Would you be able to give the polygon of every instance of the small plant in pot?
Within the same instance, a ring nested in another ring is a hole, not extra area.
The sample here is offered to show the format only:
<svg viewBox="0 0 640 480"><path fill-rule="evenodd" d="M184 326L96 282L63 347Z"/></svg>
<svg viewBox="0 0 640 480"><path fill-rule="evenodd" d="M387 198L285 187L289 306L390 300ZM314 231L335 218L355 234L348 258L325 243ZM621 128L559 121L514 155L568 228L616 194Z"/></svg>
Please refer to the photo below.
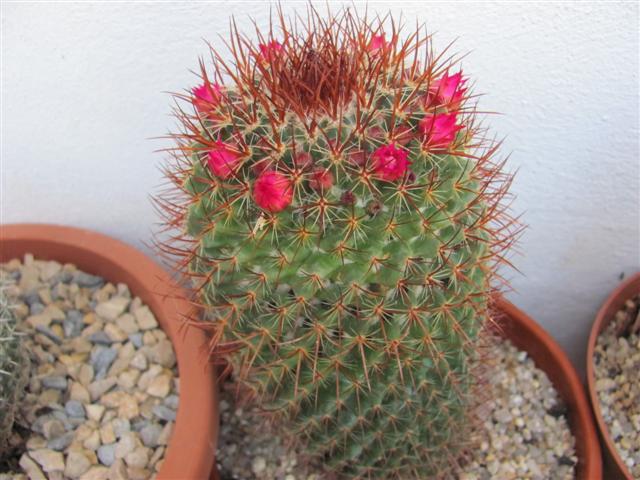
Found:
<svg viewBox="0 0 640 480"><path fill-rule="evenodd" d="M191 308L170 276L144 254L110 237L76 228L38 224L0 225L0 279L9 281L0 298L0 408L2 451L0 457L0 480L127 478L206 478L210 473L216 447L209 442L215 437L218 423L215 379L212 370L202 367L201 349L206 339L203 331L182 332L180 319L188 316Z"/></svg>
<svg viewBox="0 0 640 480"><path fill-rule="evenodd" d="M456 476L482 479L484 474L459 473L481 441L476 441L481 399L492 382L482 371L485 358L492 356L490 298L501 281L497 272L521 227L508 213L507 190L511 179L496 156L499 144L487 136L466 77L451 57L433 53L430 38L421 27L404 36L397 24L359 17L348 9L324 16L310 6L307 20L290 21L280 12L276 23L254 43L233 28L230 41L231 62L213 48L211 72L201 63L201 84L187 94L178 94L176 113L182 125L166 173L176 188L156 199L168 226L182 231L160 247L176 258L177 268L191 280L203 314L193 322L210 332L210 355L231 373L237 401L257 409L280 439L308 465L316 465L321 479L330 474L352 478L426 478ZM487 474L516 476L536 466L488 466L484 460L477 464ZM571 440L555 446L565 460L553 474L571 479ZM265 470L264 460L250 465L256 478L286 478ZM524 363L515 351L501 366Z"/></svg>
<svg viewBox="0 0 640 480"><path fill-rule="evenodd" d="M604 445L607 473L611 478L630 479L640 477L640 394L638 370L640 366L640 273L637 273L622 283L614 290L598 312L591 331L587 354L587 376L590 396Z"/></svg>

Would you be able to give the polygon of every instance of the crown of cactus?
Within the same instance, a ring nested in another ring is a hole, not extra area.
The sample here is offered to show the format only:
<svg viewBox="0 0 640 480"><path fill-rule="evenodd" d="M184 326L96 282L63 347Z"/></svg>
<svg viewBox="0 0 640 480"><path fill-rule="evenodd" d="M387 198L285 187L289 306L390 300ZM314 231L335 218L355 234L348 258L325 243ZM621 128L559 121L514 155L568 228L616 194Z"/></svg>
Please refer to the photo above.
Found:
<svg viewBox="0 0 640 480"><path fill-rule="evenodd" d="M8 282L4 279L0 279L0 455L7 448L9 439L11 435L15 416L18 405L23 395L28 378L29 364L29 356L22 346L20 337L16 330L16 317L7 296Z"/></svg>
<svg viewBox="0 0 640 480"><path fill-rule="evenodd" d="M322 458L328 467L354 478L418 478L449 473L468 426L479 332L486 321L488 296L495 284L496 272L518 229L504 202L510 178L494 158L499 144L487 138L466 82L453 57L436 56L422 27L405 35L394 21L360 18L348 9L324 16L310 6L307 20L289 20L280 12L266 35L258 31L255 44L232 26L229 44L232 62L211 47L212 65L200 64L201 85L177 97L176 114L182 125L165 174L174 186L156 199L168 227L179 232L159 246L177 259L177 267L195 281L196 300L205 308L204 318L193 322L210 330L212 358L227 357L244 394L261 406L289 438L304 443L306 453Z"/></svg>

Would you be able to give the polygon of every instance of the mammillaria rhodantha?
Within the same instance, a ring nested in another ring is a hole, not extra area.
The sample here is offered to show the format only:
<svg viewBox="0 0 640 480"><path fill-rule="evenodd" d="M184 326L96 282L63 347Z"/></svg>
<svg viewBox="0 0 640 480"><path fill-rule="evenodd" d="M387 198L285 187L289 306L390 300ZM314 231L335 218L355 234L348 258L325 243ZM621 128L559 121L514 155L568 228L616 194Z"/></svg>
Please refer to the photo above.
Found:
<svg viewBox="0 0 640 480"><path fill-rule="evenodd" d="M233 28L229 41L231 61L213 48L210 71L201 62L201 84L189 94L179 96L177 115L184 129L175 135L176 146L166 172L175 188L157 199L169 228L180 231L161 247L176 258L178 269L192 279L203 316L191 322L210 331L212 359L227 358L244 400L258 404L288 440L305 444L304 452L344 475L359 478L426 478L449 473L468 439L477 380L474 370L482 328L488 321L488 299L498 278L496 272L518 229L503 201L511 178L495 158L498 145L486 136L465 78L451 57L434 54L430 40L421 27L405 35L396 24L358 17L347 9L324 17L310 6L307 23L278 16L279 34L275 25L253 42Z"/></svg>

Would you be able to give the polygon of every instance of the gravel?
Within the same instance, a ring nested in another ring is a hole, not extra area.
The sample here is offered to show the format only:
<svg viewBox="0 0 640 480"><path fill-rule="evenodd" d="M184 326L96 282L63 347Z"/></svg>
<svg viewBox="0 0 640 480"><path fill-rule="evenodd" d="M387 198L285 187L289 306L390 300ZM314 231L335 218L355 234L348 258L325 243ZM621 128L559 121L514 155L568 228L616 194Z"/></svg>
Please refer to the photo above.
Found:
<svg viewBox="0 0 640 480"><path fill-rule="evenodd" d="M575 477L575 467L577 460L574 449L575 440L569 428L566 417L566 409L546 374L538 368L526 352L518 350L507 340L502 340L494 347L492 364L487 375L490 392L487 403L481 407L486 414L484 423L474 439L478 448L472 450L472 456L459 475L459 480L480 480L517 478L567 480Z"/></svg>
<svg viewBox="0 0 640 480"><path fill-rule="evenodd" d="M545 373L538 369L526 353L519 351L506 340L495 346L493 366L487 376L490 390L489 401L481 406L485 420L473 439L478 448L472 450L471 457L455 478L462 480L508 479L523 478L535 480L552 479L574 479L577 460L574 449L574 441L565 416L565 408ZM234 401L235 387L229 382L223 390L220 403L221 425L217 455L218 467L223 480L319 480L328 477L319 466L299 463L297 453L286 448L280 438L272 434L260 418L256 409L235 407Z"/></svg>
<svg viewBox="0 0 640 480"><path fill-rule="evenodd" d="M179 389L175 356L170 341L159 327L151 311L122 284L114 285L99 277L77 270L74 265L38 260L27 254L22 262L16 259L0 266L0 275L6 275L16 281L11 292L32 363L30 382L16 422L10 455L0 462L0 480L9 479L141 479L154 478L161 465L176 417Z"/></svg>
<svg viewBox="0 0 640 480"><path fill-rule="evenodd" d="M598 337L594 355L595 385L602 415L621 458L633 478L640 478L640 374L640 302L640 294L625 303L624 307L618 312L613 320Z"/></svg>

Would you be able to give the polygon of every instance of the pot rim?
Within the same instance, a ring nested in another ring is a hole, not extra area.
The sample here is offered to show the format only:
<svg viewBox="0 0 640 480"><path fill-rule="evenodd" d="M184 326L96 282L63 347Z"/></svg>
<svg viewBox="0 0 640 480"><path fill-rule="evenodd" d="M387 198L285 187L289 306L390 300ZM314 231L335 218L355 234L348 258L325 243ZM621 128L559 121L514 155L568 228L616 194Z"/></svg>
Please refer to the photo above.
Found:
<svg viewBox="0 0 640 480"><path fill-rule="evenodd" d="M13 258L20 258L26 253L32 253L36 259L56 260L62 263L73 263L81 270L101 276L112 283L123 282L129 286L133 296L139 296L152 311L161 327L170 338L176 354L180 383L180 399L174 428L157 479L207 479L214 465L218 426L218 397L216 376L214 369L207 360L207 337L204 331L196 328L185 328L184 320L190 317L195 307L186 300L186 293L178 286L167 272L142 252L120 241L99 233L80 228L47 224L0 224L0 261L7 261Z"/></svg>
<svg viewBox="0 0 640 480"><path fill-rule="evenodd" d="M563 350L548 332L524 312L508 301L501 294L494 297L494 307L498 310L497 323L501 328L503 337L507 338L519 348L526 351L540 369L545 372L568 408L568 421L575 440L575 445L578 462L576 470L576 479L592 480L602 478L602 462L601 451L596 430L584 387L574 367Z"/></svg>
<svg viewBox="0 0 640 480"><path fill-rule="evenodd" d="M608 455L620 473L628 480L633 479L625 464L620 456L611 436L600 407L600 403L595 384L595 370L593 362L597 340L601 332L609 324L620 307L634 294L640 292L640 271L619 284L609 295L598 311L591 328L587 349L586 367L588 392L598 428Z"/></svg>

